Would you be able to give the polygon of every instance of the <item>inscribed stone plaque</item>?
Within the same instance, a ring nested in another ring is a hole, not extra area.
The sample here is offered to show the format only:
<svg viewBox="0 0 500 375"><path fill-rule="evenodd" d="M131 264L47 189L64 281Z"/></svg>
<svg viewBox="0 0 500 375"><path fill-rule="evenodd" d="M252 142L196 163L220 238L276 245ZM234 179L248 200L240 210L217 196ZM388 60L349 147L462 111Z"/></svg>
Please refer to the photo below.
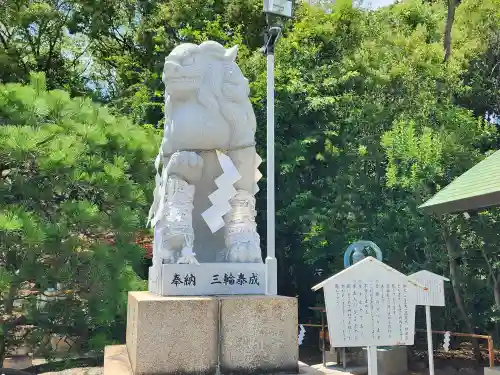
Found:
<svg viewBox="0 0 500 375"><path fill-rule="evenodd" d="M335 275L314 288L323 287L324 291L330 341L332 347L347 347L401 345L414 345L416 295L414 288L419 287L406 276L370 256L363 260Z"/></svg>
<svg viewBox="0 0 500 375"><path fill-rule="evenodd" d="M203 263L199 265L183 264L163 264L161 271L161 279L162 289L161 294L165 296L197 296L220 295L261 295L265 294L265 265L260 263Z"/></svg>
<svg viewBox="0 0 500 375"><path fill-rule="evenodd" d="M417 282L425 286L428 290L421 289L417 289L417 305L432 306L445 306L444 281L448 281L450 280L444 277L425 270L409 275L408 277Z"/></svg>

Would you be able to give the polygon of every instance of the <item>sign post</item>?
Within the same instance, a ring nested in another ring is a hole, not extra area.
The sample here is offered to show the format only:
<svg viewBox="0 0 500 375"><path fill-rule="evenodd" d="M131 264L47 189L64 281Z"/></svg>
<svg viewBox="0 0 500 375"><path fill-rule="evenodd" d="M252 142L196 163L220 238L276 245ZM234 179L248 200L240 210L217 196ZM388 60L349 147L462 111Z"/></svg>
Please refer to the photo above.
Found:
<svg viewBox="0 0 500 375"><path fill-rule="evenodd" d="M421 305L425 306L427 339L428 347L429 371L430 375L434 375L434 370L433 347L432 336L431 315L430 306L445 306L444 281L449 281L449 279L425 270L409 275L409 278L425 286L428 290L428 292L417 291L417 305Z"/></svg>
<svg viewBox="0 0 500 375"><path fill-rule="evenodd" d="M367 347L369 375L377 375L377 346L414 345L416 296L415 288L424 290L424 286L378 260L372 257L367 257L348 268L340 272L312 288L315 292L323 287L331 348L356 347Z"/></svg>
<svg viewBox="0 0 500 375"><path fill-rule="evenodd" d="M368 346L367 349L368 369L368 374L371 375L377 375L378 373L377 349L377 346Z"/></svg>
<svg viewBox="0 0 500 375"><path fill-rule="evenodd" d="M432 333L431 320L431 316L430 307L431 306L427 305L425 306L426 320L427 339L428 347L428 348L429 371L430 375L434 375L434 371L433 350Z"/></svg>

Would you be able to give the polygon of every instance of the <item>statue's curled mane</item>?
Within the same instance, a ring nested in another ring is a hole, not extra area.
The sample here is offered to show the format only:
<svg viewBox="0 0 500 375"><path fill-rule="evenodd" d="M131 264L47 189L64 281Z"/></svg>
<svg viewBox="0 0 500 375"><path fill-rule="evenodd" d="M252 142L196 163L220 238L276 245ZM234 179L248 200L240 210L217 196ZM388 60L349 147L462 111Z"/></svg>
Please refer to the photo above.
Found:
<svg viewBox="0 0 500 375"><path fill-rule="evenodd" d="M203 81L197 92L197 101L209 111L220 113L232 128L232 134L230 148L243 146L241 142L248 144L249 137L253 143L256 126L256 120L249 97L250 90L248 81L244 76L235 61L237 53L237 46L227 49L217 42L210 41L197 45L192 45L189 55L197 61L197 66L203 67ZM165 97L165 119L167 125L173 109L170 97L166 92Z"/></svg>

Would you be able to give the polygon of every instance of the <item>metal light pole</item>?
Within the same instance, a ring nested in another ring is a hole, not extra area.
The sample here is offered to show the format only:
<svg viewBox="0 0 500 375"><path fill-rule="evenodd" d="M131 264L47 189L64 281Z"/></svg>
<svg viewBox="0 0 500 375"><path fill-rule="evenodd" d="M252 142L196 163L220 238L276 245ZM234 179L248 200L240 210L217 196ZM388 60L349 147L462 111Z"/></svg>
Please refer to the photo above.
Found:
<svg viewBox="0 0 500 375"><path fill-rule="evenodd" d="M275 256L275 130L274 107L274 46L281 33L280 27L270 27L266 33L266 42L265 49L267 64L267 138L266 157L267 205L267 245L266 268L266 294L271 295L277 295L277 260Z"/></svg>
<svg viewBox="0 0 500 375"><path fill-rule="evenodd" d="M267 149L266 153L267 209L267 242L266 271L266 295L277 295L277 261L275 251L275 145L275 130L274 107L274 47L281 34L281 26L271 26L269 20L270 14L291 18L292 2L288 0L264 0L264 11L266 15L268 26L265 35L265 45L263 48L267 61Z"/></svg>

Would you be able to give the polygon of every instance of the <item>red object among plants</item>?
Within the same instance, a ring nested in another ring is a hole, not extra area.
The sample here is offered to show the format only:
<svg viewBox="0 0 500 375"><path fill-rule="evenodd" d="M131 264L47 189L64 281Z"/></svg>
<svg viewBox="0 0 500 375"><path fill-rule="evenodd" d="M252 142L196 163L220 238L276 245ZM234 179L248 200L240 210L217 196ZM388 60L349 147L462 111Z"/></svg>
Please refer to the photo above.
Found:
<svg viewBox="0 0 500 375"><path fill-rule="evenodd" d="M153 249L152 245L153 239L151 235L138 234L137 238L136 239L136 244L137 244L142 247L146 250L145 257L145 258L150 259L152 259L152 249Z"/></svg>
<svg viewBox="0 0 500 375"><path fill-rule="evenodd" d="M152 248L153 236L146 234L142 232L137 232L136 237L135 243L145 249L145 258L148 259L152 259ZM111 245L115 245L115 239L112 233L107 234L102 237L104 241Z"/></svg>

